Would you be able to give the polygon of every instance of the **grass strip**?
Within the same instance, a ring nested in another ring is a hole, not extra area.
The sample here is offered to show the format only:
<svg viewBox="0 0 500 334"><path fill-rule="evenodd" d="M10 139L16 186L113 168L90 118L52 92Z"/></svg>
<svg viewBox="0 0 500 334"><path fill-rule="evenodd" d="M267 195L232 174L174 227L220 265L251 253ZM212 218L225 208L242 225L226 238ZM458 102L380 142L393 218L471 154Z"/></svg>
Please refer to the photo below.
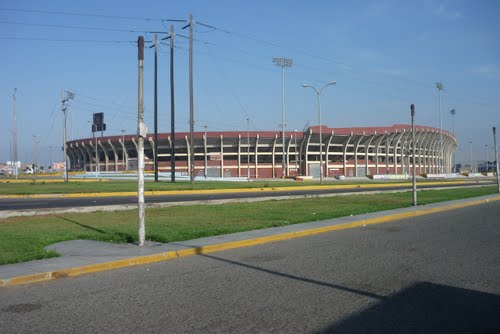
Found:
<svg viewBox="0 0 500 334"><path fill-rule="evenodd" d="M37 179L22 180L27 182L21 182L17 184L15 180L7 179L0 179L0 195L19 195L42 194L86 193L121 192L137 192L137 181L127 180L122 180L92 179L76 181L72 180L68 183L60 182L51 182L51 180L37 178ZM242 189L255 188L296 187L315 185L320 185L317 181L296 182L291 180L238 182L230 181L197 181L192 184L188 181L181 181L173 183L169 182L155 182L146 180L145 185L145 191L165 191L190 190ZM378 184L397 183L406 182L410 185L411 181L399 180L393 180L373 181L368 180L356 181L349 180L341 181L332 180L324 182L323 186L334 185L359 184ZM419 180L418 183L422 184L436 182L455 182L459 181L468 182L464 180Z"/></svg>
<svg viewBox="0 0 500 334"><path fill-rule="evenodd" d="M366 195L354 195L306 199L274 200L264 202L211 205L180 206L158 209L148 209L146 216L147 239L165 243L238 232L328 219L411 206L412 200L412 192L401 193ZM100 212L80 214L57 214L44 216L22 217L14 217L0 220L0 264L17 263L31 260L55 257L57 253L45 251L44 247L54 243L69 240L83 239L122 243L136 242L136 210L112 212ZM425 204L494 194L496 190L492 185L483 187L442 190L419 191L419 204Z"/></svg>

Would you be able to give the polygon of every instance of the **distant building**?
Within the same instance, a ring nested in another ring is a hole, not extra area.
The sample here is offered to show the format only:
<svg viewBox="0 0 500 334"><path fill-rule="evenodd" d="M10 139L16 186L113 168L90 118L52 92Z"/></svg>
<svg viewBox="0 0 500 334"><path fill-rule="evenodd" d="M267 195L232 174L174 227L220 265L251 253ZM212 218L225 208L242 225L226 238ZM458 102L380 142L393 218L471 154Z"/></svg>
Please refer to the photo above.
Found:
<svg viewBox="0 0 500 334"><path fill-rule="evenodd" d="M362 176L378 174L400 174L409 173L412 160L411 155L411 125L397 125L385 127L330 128L322 125L322 138L323 166L320 166L319 126L312 126L303 132L286 131L284 148L280 131L250 131L194 132L195 175L215 177L246 177L249 169L251 178L277 178L283 175L283 149L285 153L285 175L289 177L300 175L319 176L320 172L325 176ZM132 170L137 168L137 144L136 135L98 137L98 158L96 163L95 138L80 139L67 142L67 149L71 170L94 171L115 171ZM455 137L449 132L443 130L443 157L440 156L440 141L439 129L423 126L416 126L416 166L418 174L439 173L442 165L444 173L450 173L452 169L452 155L458 146ZM191 156L189 133L175 133L175 158L176 172L188 175ZM169 173L173 145L170 133L159 133L158 138L158 149L159 171ZM154 170L154 142L152 134L145 139L145 170Z"/></svg>

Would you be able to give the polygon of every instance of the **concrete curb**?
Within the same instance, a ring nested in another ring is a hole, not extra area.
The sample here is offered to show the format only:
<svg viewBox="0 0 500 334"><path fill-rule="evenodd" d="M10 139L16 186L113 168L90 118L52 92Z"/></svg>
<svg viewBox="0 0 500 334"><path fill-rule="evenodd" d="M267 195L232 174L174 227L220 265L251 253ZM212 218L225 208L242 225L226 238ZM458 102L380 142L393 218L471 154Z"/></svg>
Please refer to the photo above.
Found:
<svg viewBox="0 0 500 334"><path fill-rule="evenodd" d="M251 238L244 240L232 241L184 249L134 257L102 263L70 268L62 270L57 270L38 273L5 279L0 279L0 287L4 287L23 284L47 281L59 278L68 277L74 277L86 274L138 265L142 265L182 257L201 254L206 254L219 251L256 245L273 242L314 235L334 231L355 228L369 225L380 224L406 218L415 217L483 204L492 201L500 201L500 196L494 195L486 198L478 199L474 199L469 201L449 204L437 207L427 208L417 208L407 212L386 215L372 218L356 220L350 222L327 226L288 232L267 236Z"/></svg>

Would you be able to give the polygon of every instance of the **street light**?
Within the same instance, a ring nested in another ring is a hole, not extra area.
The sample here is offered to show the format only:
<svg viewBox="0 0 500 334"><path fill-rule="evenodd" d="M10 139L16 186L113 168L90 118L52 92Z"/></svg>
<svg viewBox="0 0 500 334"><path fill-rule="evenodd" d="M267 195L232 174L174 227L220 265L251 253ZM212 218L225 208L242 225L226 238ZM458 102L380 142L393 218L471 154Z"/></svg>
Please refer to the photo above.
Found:
<svg viewBox="0 0 500 334"><path fill-rule="evenodd" d="M440 172L443 173L443 167L444 162L443 151L443 147L442 128L442 122L441 103L441 92L444 88L443 84L440 82L436 82L436 88L438 89L439 97L439 120L440 140Z"/></svg>
<svg viewBox="0 0 500 334"><path fill-rule="evenodd" d="M275 57L272 61L276 66L281 67L282 71L282 146L283 144L282 151L282 173L283 179L286 175L285 144L285 118L284 95L284 67L293 67L293 60L288 58L279 57Z"/></svg>
<svg viewBox="0 0 500 334"><path fill-rule="evenodd" d="M295 155L295 166L296 176L298 176L298 167L297 146L297 129L294 129L294 137Z"/></svg>
<svg viewBox="0 0 500 334"><path fill-rule="evenodd" d="M39 135L33 134L34 148L34 158L33 169L33 173L36 174L38 167L38 143L41 142L37 139Z"/></svg>
<svg viewBox="0 0 500 334"><path fill-rule="evenodd" d="M473 172L473 166L472 151L472 141L469 141L470 147L470 168L472 174Z"/></svg>
<svg viewBox="0 0 500 334"><path fill-rule="evenodd" d="M322 150L322 138L321 117L321 111L320 96L324 88L331 85L335 85L337 81L333 81L326 84L319 89L307 84L302 84L302 87L306 88L308 87L314 90L317 95L318 116L319 136L320 158L320 184L322 184L323 175L323 171Z"/></svg>
<svg viewBox="0 0 500 334"><path fill-rule="evenodd" d="M455 137L454 119L455 113L456 115L456 111L455 109L451 109L450 111L451 117L452 129L452 133ZM453 157L452 162L453 160L452 167L452 172L456 172L455 168L456 166L455 158L455 154L453 154Z"/></svg>
<svg viewBox="0 0 500 334"><path fill-rule="evenodd" d="M125 129L121 129L122 137L122 167L123 165L122 171L126 170L125 169L125 147L124 138L126 130Z"/></svg>
<svg viewBox="0 0 500 334"><path fill-rule="evenodd" d="M485 144L485 164L486 172L488 172L489 166L489 159L488 148L488 144Z"/></svg>

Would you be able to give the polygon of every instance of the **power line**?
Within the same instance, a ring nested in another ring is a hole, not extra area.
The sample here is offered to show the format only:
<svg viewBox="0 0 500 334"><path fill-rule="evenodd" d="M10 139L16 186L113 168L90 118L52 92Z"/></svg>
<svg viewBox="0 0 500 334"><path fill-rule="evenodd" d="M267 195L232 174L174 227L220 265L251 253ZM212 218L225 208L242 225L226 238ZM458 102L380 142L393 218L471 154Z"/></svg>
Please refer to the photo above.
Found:
<svg viewBox="0 0 500 334"><path fill-rule="evenodd" d="M113 19L138 20L149 21L165 21L165 19L159 18L132 17L126 16L105 15L101 14L82 13L66 12L57 11L35 10L22 9L8 8L0 8L0 11L12 11L16 12L35 13L44 14L61 15L74 16L89 17L93 17Z"/></svg>
<svg viewBox="0 0 500 334"><path fill-rule="evenodd" d="M34 41L40 41L61 42L70 42L97 43L136 43L136 41L114 40L104 40L82 39L81 40L75 39L60 39L42 38L20 37L0 37L0 40L13 40Z"/></svg>
<svg viewBox="0 0 500 334"><path fill-rule="evenodd" d="M91 27L80 26L62 25L54 24L32 23L21 22L9 21L0 21L0 24L7 24L27 26L44 27L54 28L73 29L100 31L123 32L130 33L149 33L168 34L168 32L160 31L136 30L119 29L115 28Z"/></svg>

